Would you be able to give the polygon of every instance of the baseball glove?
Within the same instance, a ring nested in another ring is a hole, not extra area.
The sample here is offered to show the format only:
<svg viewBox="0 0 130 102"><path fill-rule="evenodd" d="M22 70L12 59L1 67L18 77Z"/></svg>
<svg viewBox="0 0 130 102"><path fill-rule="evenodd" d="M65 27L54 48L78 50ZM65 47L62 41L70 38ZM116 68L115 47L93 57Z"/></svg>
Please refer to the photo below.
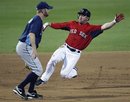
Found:
<svg viewBox="0 0 130 102"><path fill-rule="evenodd" d="M117 23L124 19L124 15L122 13L120 14L116 14L115 20L116 22Z"/></svg>

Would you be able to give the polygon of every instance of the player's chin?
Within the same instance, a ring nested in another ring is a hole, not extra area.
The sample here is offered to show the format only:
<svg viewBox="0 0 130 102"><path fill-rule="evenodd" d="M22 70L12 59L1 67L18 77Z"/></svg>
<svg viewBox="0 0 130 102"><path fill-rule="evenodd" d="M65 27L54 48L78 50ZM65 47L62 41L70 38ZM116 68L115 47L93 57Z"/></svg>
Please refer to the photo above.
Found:
<svg viewBox="0 0 130 102"><path fill-rule="evenodd" d="M79 22L80 24L84 24L84 22L80 21Z"/></svg>
<svg viewBox="0 0 130 102"><path fill-rule="evenodd" d="M50 16L46 13L46 14L43 15L46 17Z"/></svg>
<svg viewBox="0 0 130 102"><path fill-rule="evenodd" d="M78 19L78 22L82 24L84 22L82 20Z"/></svg>

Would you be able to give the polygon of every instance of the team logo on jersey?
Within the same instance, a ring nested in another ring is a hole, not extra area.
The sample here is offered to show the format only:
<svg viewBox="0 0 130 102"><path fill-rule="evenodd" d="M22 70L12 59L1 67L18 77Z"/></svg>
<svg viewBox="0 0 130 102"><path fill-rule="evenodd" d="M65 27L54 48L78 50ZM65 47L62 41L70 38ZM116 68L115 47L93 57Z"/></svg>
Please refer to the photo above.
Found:
<svg viewBox="0 0 130 102"><path fill-rule="evenodd" d="M84 32L81 31L80 30L79 35L85 39L87 38L87 36ZM72 34L77 34L77 31L79 30L75 29L71 29L70 32Z"/></svg>
<svg viewBox="0 0 130 102"><path fill-rule="evenodd" d="M70 29L70 33L76 34L77 33L77 29Z"/></svg>
<svg viewBox="0 0 130 102"><path fill-rule="evenodd" d="M79 35L82 36L85 40L87 36L84 32L80 31Z"/></svg>

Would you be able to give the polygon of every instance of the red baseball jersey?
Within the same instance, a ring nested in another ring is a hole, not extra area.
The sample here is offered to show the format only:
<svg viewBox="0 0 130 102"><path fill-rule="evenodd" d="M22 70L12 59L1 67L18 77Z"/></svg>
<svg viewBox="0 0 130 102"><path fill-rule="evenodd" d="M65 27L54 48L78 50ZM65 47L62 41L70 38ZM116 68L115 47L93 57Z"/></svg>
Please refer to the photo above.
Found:
<svg viewBox="0 0 130 102"><path fill-rule="evenodd" d="M56 23L51 23L51 27L55 29L59 29L68 30L69 32L69 34L65 42L70 46L77 49L82 50L84 49L89 45L93 38L94 38L103 32L103 30L101 30L101 25L90 25L89 23L85 24L80 24L79 22L75 21L68 21L70 22Z"/></svg>

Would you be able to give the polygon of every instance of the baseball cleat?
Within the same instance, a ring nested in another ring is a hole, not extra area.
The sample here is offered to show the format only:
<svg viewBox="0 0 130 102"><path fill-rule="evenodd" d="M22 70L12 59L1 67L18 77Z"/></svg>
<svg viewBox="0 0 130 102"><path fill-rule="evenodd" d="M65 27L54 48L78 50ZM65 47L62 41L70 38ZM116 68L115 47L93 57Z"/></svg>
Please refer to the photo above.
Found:
<svg viewBox="0 0 130 102"><path fill-rule="evenodd" d="M73 68L76 72L77 73L78 69L79 68L75 67ZM76 73L76 75L71 78L76 78L78 76Z"/></svg>
<svg viewBox="0 0 130 102"><path fill-rule="evenodd" d="M34 92L31 93L27 92L27 94L26 94L28 99L43 99L43 95L38 94L35 89Z"/></svg>
<svg viewBox="0 0 130 102"><path fill-rule="evenodd" d="M19 88L18 87L17 85L14 90L13 88L13 92L19 96L23 99L27 100L28 99L26 95L25 96L25 91L23 89Z"/></svg>
<svg viewBox="0 0 130 102"><path fill-rule="evenodd" d="M38 86L41 84L46 83L42 80L40 79L36 81L35 85Z"/></svg>
<svg viewBox="0 0 130 102"><path fill-rule="evenodd" d="M71 78L76 78L78 76L76 75Z"/></svg>

